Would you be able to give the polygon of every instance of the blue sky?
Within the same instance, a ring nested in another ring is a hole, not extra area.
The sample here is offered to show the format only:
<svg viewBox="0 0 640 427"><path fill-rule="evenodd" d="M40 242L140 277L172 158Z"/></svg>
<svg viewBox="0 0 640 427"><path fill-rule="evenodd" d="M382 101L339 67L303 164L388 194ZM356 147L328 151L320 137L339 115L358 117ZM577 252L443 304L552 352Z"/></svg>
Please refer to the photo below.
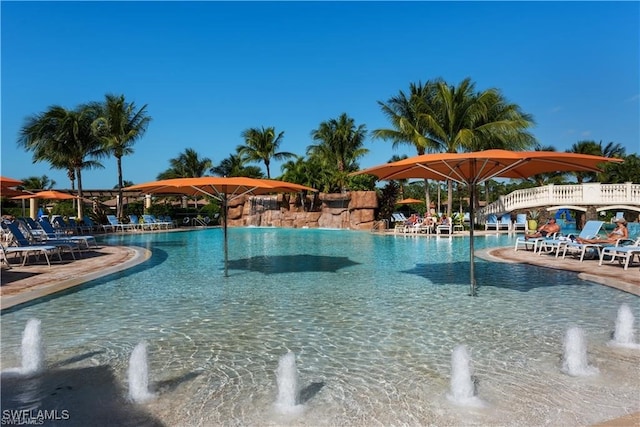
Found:
<svg viewBox="0 0 640 427"><path fill-rule="evenodd" d="M390 127L378 104L407 89L410 83L440 78L453 85L470 76L478 89L499 88L507 99L535 117L534 134L542 144L564 150L583 139L623 144L628 154L640 152L640 2L14 2L1 1L1 175L17 178L46 175L57 181L56 188L70 188L64 171L50 170L47 163L32 163L32 155L17 146L16 139L26 117L56 104L70 109L89 101L103 101L105 93L124 94L127 100L147 106L152 121L144 137L135 144L135 154L123 158L124 179L137 183L151 181L188 147L217 164L243 143L240 132L250 127L272 126L285 133L280 149L304 156L313 128L345 112L369 130ZM389 141L366 139L370 153L359 161L362 168L387 162L394 154L415 155L414 148L392 149ZM117 184L116 159L104 159L105 168L83 171L83 188L112 188ZM281 173L279 162L271 166L274 177Z"/></svg>

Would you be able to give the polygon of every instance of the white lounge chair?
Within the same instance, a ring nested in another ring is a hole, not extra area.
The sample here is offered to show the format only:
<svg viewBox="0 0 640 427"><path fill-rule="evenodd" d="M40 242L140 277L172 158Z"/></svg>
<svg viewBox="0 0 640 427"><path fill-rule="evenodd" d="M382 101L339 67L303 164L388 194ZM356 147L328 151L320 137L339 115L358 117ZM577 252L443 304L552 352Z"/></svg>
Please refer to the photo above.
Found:
<svg viewBox="0 0 640 427"><path fill-rule="evenodd" d="M600 252L600 256L599 265L601 266L605 257L610 256L610 264L617 260L624 266L624 270L628 269L629 265L633 260L633 258L637 256L640 262L640 238L639 238L630 245L624 245L622 244L614 246L604 246Z"/></svg>
<svg viewBox="0 0 640 427"><path fill-rule="evenodd" d="M504 230L511 231L511 226L512 224L511 219L511 215L510 213L506 213L501 216L500 220L497 225L498 232L500 230Z"/></svg>
<svg viewBox="0 0 640 427"><path fill-rule="evenodd" d="M562 250L563 254L563 258L566 251L565 245L566 246L570 244L574 246L579 245L583 245L573 241L572 236L568 236L566 237L562 236L555 239L546 239L539 243L539 254L556 252L554 253L557 258ZM597 236L603 224L603 221L598 221L592 220L586 222L578 237L585 239L593 238ZM582 251L581 260L584 258L584 253L587 248L582 246L580 249Z"/></svg>
<svg viewBox="0 0 640 427"><path fill-rule="evenodd" d="M499 226L498 225L498 219L496 215L494 214L489 214L486 219L485 226L485 231L492 229L497 231Z"/></svg>
<svg viewBox="0 0 640 427"><path fill-rule="evenodd" d="M516 219L512 226L512 230L515 232L520 231L522 231L526 233L528 230L528 226L527 215L525 214L516 214Z"/></svg>
<svg viewBox="0 0 640 427"><path fill-rule="evenodd" d="M22 261L21 265L25 266L30 255L35 255L37 258L40 254L44 256L48 266L51 267L49 254L57 254L61 262L62 261L59 249L58 247L51 245L29 245L25 247L21 246L10 246L6 247L0 244L0 253L2 257L2 261L6 264L7 268L11 268L7 255L13 253L22 255Z"/></svg>

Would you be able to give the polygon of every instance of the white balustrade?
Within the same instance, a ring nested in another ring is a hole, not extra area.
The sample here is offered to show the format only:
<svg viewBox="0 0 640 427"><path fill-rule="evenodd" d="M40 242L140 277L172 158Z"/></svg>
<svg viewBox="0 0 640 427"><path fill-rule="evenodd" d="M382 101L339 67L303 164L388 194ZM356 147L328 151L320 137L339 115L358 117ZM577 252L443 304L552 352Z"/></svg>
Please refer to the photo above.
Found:
<svg viewBox="0 0 640 427"><path fill-rule="evenodd" d="M621 205L640 206L640 184L629 183L613 184L591 183L559 185L550 184L545 186L517 190L507 195L500 196L498 200L481 209L479 216L509 212L519 209L527 209L544 206L579 205Z"/></svg>

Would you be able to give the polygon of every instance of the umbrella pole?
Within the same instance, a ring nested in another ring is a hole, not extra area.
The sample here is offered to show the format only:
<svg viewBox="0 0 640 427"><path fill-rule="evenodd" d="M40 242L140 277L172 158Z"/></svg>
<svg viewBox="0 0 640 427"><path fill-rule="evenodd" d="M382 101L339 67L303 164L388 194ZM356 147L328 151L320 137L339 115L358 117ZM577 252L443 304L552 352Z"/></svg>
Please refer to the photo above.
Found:
<svg viewBox="0 0 640 427"><path fill-rule="evenodd" d="M222 196L223 210L223 223L224 245L224 273L225 277L228 277L228 243L227 222L228 206L227 201L227 197L226 193Z"/></svg>
<svg viewBox="0 0 640 427"><path fill-rule="evenodd" d="M470 269L470 296L477 296L475 276L474 261L474 217L475 195L475 186L473 183L469 183L470 195L470 209L469 207L470 215Z"/></svg>

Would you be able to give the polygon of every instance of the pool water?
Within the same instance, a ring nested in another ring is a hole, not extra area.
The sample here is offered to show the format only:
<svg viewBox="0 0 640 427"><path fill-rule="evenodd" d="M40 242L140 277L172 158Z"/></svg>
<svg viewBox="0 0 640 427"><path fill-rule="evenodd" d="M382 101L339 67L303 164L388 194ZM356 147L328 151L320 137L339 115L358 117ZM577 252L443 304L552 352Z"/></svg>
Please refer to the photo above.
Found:
<svg viewBox="0 0 640 427"><path fill-rule="evenodd" d="M441 425L588 425L640 410L640 351L608 346L620 304L628 304L637 320L640 316L640 299L634 295L578 279L576 274L531 266L475 261L479 297L469 297L469 243L468 238L391 236L341 230L250 228L229 229L229 277L224 277L221 229L210 229L188 232L107 236L105 243L142 246L154 252L150 260L136 267L90 283L75 291L2 314L2 369L19 366L21 334L29 318L40 318L48 365L78 358L66 367L109 366L126 390L126 372L130 353L141 340L148 343L150 382L158 396L142 407L167 425L306 425L310 426ZM482 407L464 407L448 401L452 350L461 343L469 347L478 397L486 404ZM304 409L294 415L282 415L275 410L277 360L289 350L295 353ZM561 372L564 334L571 325L583 328L588 342L589 362L599 368L599 374L591 377L571 377ZM498 234L475 238L476 249L513 245L513 235Z"/></svg>

